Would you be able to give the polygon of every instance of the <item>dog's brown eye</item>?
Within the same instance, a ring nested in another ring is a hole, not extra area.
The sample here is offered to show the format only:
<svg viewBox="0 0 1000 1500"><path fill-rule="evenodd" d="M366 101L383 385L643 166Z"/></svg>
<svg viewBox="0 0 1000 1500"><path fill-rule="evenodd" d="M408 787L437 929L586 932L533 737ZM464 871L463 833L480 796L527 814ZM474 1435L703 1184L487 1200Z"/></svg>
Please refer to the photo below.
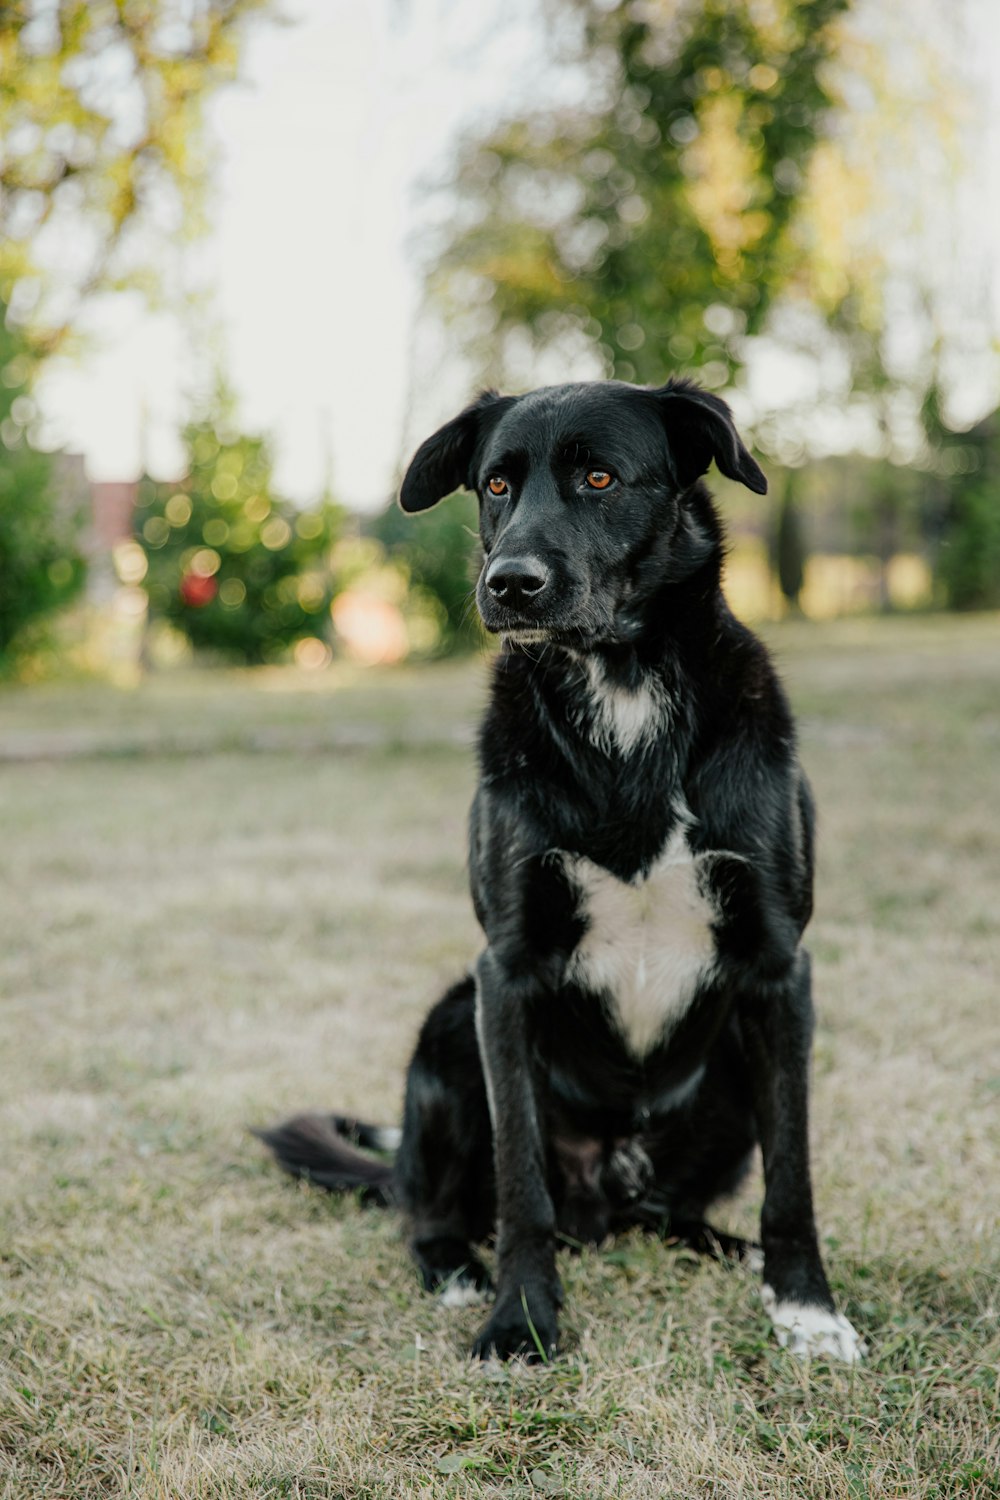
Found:
<svg viewBox="0 0 1000 1500"><path fill-rule="evenodd" d="M506 481L499 477L494 476L489 479L487 483L487 487L490 493L496 496L502 495L506 493L508 487Z"/></svg>
<svg viewBox="0 0 1000 1500"><path fill-rule="evenodd" d="M586 478L587 484L592 488L600 490L606 489L612 483L612 476L607 471L595 470L587 471Z"/></svg>

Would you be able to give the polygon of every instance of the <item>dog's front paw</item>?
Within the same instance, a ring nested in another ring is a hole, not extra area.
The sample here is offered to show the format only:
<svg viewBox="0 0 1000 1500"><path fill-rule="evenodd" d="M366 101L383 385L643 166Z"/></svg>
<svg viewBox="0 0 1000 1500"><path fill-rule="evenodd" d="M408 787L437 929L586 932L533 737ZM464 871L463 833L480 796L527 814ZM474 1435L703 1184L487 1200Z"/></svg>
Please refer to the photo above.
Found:
<svg viewBox="0 0 1000 1500"><path fill-rule="evenodd" d="M534 1292L529 1296L520 1290L516 1295L498 1301L491 1316L480 1332L472 1347L472 1357L483 1360L494 1358L505 1360L519 1356L529 1362L546 1362L557 1353L558 1330L556 1303L545 1293Z"/></svg>
<svg viewBox="0 0 1000 1500"><path fill-rule="evenodd" d="M828 1358L851 1364L859 1362L867 1352L867 1346L846 1318L832 1310L788 1300L779 1300L772 1287L765 1284L761 1291L762 1303L774 1327L776 1336L781 1346L800 1358Z"/></svg>

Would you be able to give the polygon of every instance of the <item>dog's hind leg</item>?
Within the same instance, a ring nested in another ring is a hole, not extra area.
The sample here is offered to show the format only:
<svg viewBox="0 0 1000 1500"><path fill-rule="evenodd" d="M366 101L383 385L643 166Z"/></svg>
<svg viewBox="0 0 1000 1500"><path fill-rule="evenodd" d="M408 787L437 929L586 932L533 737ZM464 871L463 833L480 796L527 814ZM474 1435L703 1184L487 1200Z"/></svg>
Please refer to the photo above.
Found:
<svg viewBox="0 0 1000 1500"><path fill-rule="evenodd" d="M754 1241L716 1229L706 1221L687 1221L674 1218L667 1225L665 1236L668 1244L676 1244L719 1260L741 1262L756 1270L762 1269L763 1253L760 1245Z"/></svg>
<svg viewBox="0 0 1000 1500"><path fill-rule="evenodd" d="M715 1161L705 1155L700 1163L705 1176L699 1193L686 1195L673 1201L662 1231L667 1244L676 1244L719 1260L744 1263L754 1270L760 1270L763 1264L763 1251L758 1242L715 1228L704 1216L710 1203L730 1197L738 1190L750 1167L752 1155L738 1135L732 1140L718 1139Z"/></svg>
<svg viewBox="0 0 1000 1500"><path fill-rule="evenodd" d="M444 1303L459 1304L483 1299L492 1288L489 1274L470 1246L489 1237L495 1223L491 1126L474 1022L474 986L470 977L451 988L425 1020L407 1075L403 1135L395 1166L395 1180L400 1198L411 1219L410 1247L426 1290L439 1291Z"/></svg>
<svg viewBox="0 0 1000 1500"><path fill-rule="evenodd" d="M619 1209L614 1222L616 1228L638 1227L660 1236L668 1246L679 1246L722 1261L744 1263L753 1270L760 1270L763 1263L762 1248L757 1242L716 1228L704 1218L702 1207L690 1204L670 1204L668 1198L654 1188L651 1194L631 1206Z"/></svg>
<svg viewBox="0 0 1000 1500"><path fill-rule="evenodd" d="M672 1109L654 1117L642 1139L652 1165L652 1183L635 1205L635 1222L662 1236L664 1240L719 1259L744 1262L752 1268L761 1266L761 1248L755 1242L715 1228L706 1217L713 1204L733 1196L743 1183L754 1159L757 1131L739 1038L735 1025L728 1025L719 1035L701 1070L695 1088Z"/></svg>

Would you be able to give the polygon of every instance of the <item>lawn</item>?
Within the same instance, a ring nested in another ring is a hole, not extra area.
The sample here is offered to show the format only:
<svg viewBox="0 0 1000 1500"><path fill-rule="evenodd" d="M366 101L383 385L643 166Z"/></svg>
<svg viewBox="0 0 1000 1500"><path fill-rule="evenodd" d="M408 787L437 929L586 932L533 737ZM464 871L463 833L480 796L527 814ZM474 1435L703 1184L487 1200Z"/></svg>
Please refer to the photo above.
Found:
<svg viewBox="0 0 1000 1500"><path fill-rule="evenodd" d="M0 698L4 946L1 958L0 1496L12 1497L345 1497L563 1495L567 1497L944 1497L1000 1495L1000 1358L997 1128L1000 1117L1000 619L785 626L770 637L801 717L803 753L821 808L821 865L812 938L818 1007L812 1130L818 1212L836 1296L872 1350L860 1370L796 1362L772 1341L753 1277L634 1236L565 1261L564 1354L548 1368L472 1366L465 1357L478 1312L444 1309L418 1291L396 1219L281 1178L245 1129L303 1107L336 1106L389 1122L398 1118L404 1065L423 1011L477 950L462 868L465 810L472 785L471 732L484 692L483 663L362 673L169 674L128 693L92 684L7 690ZM760 1176L716 1216L724 1226L752 1234L760 1200Z"/></svg>

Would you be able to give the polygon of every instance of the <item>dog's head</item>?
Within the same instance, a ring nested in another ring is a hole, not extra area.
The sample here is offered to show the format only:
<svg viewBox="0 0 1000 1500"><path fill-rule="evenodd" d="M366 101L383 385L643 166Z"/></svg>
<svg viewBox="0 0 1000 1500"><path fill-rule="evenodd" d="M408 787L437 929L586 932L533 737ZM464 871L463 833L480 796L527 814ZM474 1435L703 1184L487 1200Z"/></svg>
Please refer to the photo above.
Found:
<svg viewBox="0 0 1000 1500"><path fill-rule="evenodd" d="M547 387L517 398L487 392L422 444L405 474L399 501L406 512L422 511L462 486L477 493L480 505L480 530L485 558L475 596L486 629L524 641L556 640L579 646L630 641L643 632L648 602L662 586L691 577L719 550L718 529L699 480L714 459L721 472L761 494L767 490L764 475L740 439L725 401L687 381L672 381L657 389L609 381Z"/></svg>

